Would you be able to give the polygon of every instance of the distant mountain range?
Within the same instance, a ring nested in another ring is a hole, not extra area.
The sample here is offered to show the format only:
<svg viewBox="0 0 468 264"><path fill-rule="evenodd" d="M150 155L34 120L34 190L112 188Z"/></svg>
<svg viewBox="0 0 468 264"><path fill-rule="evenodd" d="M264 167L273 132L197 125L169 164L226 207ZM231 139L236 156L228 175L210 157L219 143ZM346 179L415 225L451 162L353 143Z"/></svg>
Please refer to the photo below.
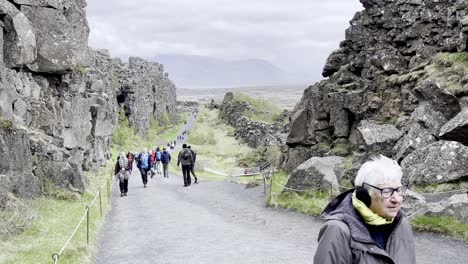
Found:
<svg viewBox="0 0 468 264"><path fill-rule="evenodd" d="M177 87L184 88L206 88L229 87L292 84L311 84L314 78L304 73L294 73L288 72L265 60L259 59L236 60L232 61L203 56L176 55L172 54L154 56L148 60L163 64L165 71L169 73L170 79L174 81Z"/></svg>

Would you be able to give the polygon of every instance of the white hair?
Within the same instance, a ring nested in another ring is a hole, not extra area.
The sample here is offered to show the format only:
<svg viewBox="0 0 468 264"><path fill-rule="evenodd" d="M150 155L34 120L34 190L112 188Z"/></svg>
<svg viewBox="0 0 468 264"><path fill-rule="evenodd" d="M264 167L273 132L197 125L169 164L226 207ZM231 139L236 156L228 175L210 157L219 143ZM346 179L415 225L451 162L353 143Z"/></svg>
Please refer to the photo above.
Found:
<svg viewBox="0 0 468 264"><path fill-rule="evenodd" d="M360 168L355 179L355 186L361 186L364 182L375 186L387 182L394 182L396 181L401 182L402 174L403 174L401 168L396 161L382 155L380 155L364 163Z"/></svg>

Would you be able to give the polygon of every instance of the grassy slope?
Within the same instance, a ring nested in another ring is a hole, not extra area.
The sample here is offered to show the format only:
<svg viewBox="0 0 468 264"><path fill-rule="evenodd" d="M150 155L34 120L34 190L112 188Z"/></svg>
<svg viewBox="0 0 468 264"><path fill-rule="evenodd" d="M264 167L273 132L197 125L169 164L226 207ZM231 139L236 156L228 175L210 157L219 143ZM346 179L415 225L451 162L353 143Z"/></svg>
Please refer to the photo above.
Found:
<svg viewBox="0 0 468 264"><path fill-rule="evenodd" d="M5 238L0 241L0 247L3 251L0 255L0 263L52 263L52 254L58 252L63 246L85 212L85 208L93 198L98 188L111 176L112 164L111 164L89 179L89 187L79 200L60 200L45 197L35 200L27 201L28 205L33 208L37 213L37 218L32 225L23 232L18 234L7 240ZM73 239L62 255L60 263L93 263L93 256L95 248L96 236L99 229L103 224L104 218L109 209L106 196L107 192L104 190L102 194L103 218L101 218L99 211L99 198L90 211L90 247L86 243L86 222L81 226Z"/></svg>

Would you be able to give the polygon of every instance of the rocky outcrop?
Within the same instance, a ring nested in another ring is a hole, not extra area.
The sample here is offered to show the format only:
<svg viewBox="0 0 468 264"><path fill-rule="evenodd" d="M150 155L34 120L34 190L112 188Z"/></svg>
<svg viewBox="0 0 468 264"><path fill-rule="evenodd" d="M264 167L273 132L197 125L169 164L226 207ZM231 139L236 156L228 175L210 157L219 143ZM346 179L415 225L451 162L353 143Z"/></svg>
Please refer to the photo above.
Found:
<svg viewBox="0 0 468 264"><path fill-rule="evenodd" d="M256 111L246 102L244 102L235 100L233 92L230 92L225 95L223 102L220 107L220 117L225 120L227 124L233 126L235 129L235 137L245 142L252 147L265 147L273 145L283 145L287 127L284 122L276 122L271 124L253 121L244 115L245 111Z"/></svg>
<svg viewBox="0 0 468 264"><path fill-rule="evenodd" d="M117 84L119 103L123 103L126 114L129 118L130 123L139 133L144 135L149 127L151 116L160 121L165 112L171 117L174 117L176 113L176 99L175 86L164 71L163 65L155 63L148 62L140 58L130 58L128 65L121 66L116 75L122 81Z"/></svg>
<svg viewBox="0 0 468 264"><path fill-rule="evenodd" d="M291 114L291 123L286 145L283 149L283 168L291 172L300 164L313 156L331 156L330 150L337 140L347 140L351 145L351 151L336 152L342 156L353 155L353 163L346 175L352 182L357 168L373 154L383 154L398 160L404 167L406 178L413 186L467 181L466 154L466 136L467 127L464 98L468 90L466 60L468 56L468 2L463 0L419 1L395 0L360 0L364 8L353 17L339 48L329 56L324 66L322 75L329 78L311 86L304 91L304 95ZM291 177L289 181L298 181Z"/></svg>
<svg viewBox="0 0 468 264"><path fill-rule="evenodd" d="M286 187L283 191L293 190L307 191L305 190L317 191L332 190L337 194L340 190L339 185L340 175L337 176L337 171L339 166L345 163L345 158L333 156L328 157L313 157L303 163L294 170L291 174L290 179L287 184Z"/></svg>
<svg viewBox="0 0 468 264"><path fill-rule="evenodd" d="M95 51L87 47L89 29L85 15L86 2L82 0L43 0L39 1L19 0L0 0L0 18L3 29L0 38L3 49L0 63L0 148L3 154L0 163L1 196L11 192L20 197L35 197L42 193L44 186L84 190L86 183L83 171L96 169L105 164L110 157L109 151L120 105L124 109L130 122L140 134L144 135L151 119L160 120L163 115L175 116L175 85L170 81L161 64L147 62L139 58L130 58L127 64L118 59L111 58L108 52L103 50Z"/></svg>

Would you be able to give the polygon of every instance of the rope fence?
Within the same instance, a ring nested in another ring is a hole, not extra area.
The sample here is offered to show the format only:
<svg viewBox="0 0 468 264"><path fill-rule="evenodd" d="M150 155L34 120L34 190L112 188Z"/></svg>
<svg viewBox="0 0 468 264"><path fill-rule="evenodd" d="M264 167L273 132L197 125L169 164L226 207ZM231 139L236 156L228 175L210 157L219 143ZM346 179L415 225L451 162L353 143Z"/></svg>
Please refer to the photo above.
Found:
<svg viewBox="0 0 468 264"><path fill-rule="evenodd" d="M289 191L300 192L307 192L321 190L327 187L337 187L343 190L347 190L354 189L348 187L330 183L317 187L300 190L301 189L296 189L288 187L275 181L271 178L270 182ZM413 191L415 193L419 195L437 195L453 193L460 193L458 194L466 193L468 197L468 189L457 189L459 190L454 190L438 192L426 193L417 192ZM410 190L412 189L407 189Z"/></svg>
<svg viewBox="0 0 468 264"><path fill-rule="evenodd" d="M99 198L99 207L100 217L103 218L102 205L102 192L104 187L106 188L107 200L108 204L110 204L111 193L112 189L112 181L114 176L112 173L111 177L108 177L104 184L99 187L97 192L93 199L85 208L83 215L73 231L59 252L52 254L52 259L54 260L54 264L59 264L59 258L70 243L73 238L78 231L80 227L86 219L86 239L87 245L89 245L90 233L90 211L92 207Z"/></svg>

